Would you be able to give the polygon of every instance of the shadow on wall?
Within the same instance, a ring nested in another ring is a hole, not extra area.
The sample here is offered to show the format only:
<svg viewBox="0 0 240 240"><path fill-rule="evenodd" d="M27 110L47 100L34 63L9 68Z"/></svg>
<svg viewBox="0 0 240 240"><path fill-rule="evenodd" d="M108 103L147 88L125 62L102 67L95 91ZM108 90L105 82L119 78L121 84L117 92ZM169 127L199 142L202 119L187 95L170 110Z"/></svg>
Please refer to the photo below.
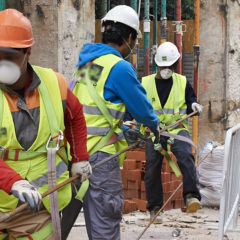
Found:
<svg viewBox="0 0 240 240"><path fill-rule="evenodd" d="M20 0L19 1L13 0L6 0L6 8L13 8L19 10L21 12L25 11L24 10L24 1Z"/></svg>

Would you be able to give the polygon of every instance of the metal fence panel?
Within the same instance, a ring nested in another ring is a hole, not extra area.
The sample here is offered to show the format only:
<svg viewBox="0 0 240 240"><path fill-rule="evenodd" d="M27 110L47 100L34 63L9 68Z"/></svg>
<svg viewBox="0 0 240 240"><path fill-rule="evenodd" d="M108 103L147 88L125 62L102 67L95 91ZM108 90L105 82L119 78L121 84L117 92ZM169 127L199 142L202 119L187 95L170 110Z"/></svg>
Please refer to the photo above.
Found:
<svg viewBox="0 0 240 240"><path fill-rule="evenodd" d="M228 130L226 134L225 140L224 165L223 188L221 197L220 208L219 223L218 236L218 240L222 240L227 230L236 230L238 216L239 206L240 180L240 137L240 123L234 127ZM232 224L232 228L230 229L230 224Z"/></svg>

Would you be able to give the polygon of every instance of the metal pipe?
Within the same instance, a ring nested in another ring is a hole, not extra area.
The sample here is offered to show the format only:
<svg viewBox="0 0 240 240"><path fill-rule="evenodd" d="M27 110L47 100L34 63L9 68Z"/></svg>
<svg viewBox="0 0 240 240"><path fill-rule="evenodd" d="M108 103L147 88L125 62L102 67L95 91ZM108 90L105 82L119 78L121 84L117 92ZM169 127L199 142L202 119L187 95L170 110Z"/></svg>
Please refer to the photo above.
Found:
<svg viewBox="0 0 240 240"><path fill-rule="evenodd" d="M131 0L131 6L137 13L137 0Z"/></svg>
<svg viewBox="0 0 240 240"><path fill-rule="evenodd" d="M144 32L144 58L145 62L144 75L149 75L149 64L150 46L150 26L149 9L149 0L145 0L144 3L144 20L143 24Z"/></svg>
<svg viewBox="0 0 240 240"><path fill-rule="evenodd" d="M102 3L101 6L100 10L101 12L101 18L105 16L107 12L107 0L102 0L101 3Z"/></svg>
<svg viewBox="0 0 240 240"><path fill-rule="evenodd" d="M0 11L4 10L5 8L6 10L6 1L4 0L0 0Z"/></svg>
<svg viewBox="0 0 240 240"><path fill-rule="evenodd" d="M167 41L167 23L166 8L166 0L162 0L161 3L161 43L163 43Z"/></svg>
<svg viewBox="0 0 240 240"><path fill-rule="evenodd" d="M199 59L200 52L199 41L199 31L200 13L200 0L195 0L195 26L194 39L195 37L194 44L194 70L193 87L198 100L199 91L198 87L199 83L199 75L198 71ZM192 138L193 142L197 145L198 127L198 116L194 116L193 118L192 127ZM195 150L193 150L195 154L195 161L196 159L196 154Z"/></svg>
<svg viewBox="0 0 240 240"><path fill-rule="evenodd" d="M175 25L176 23L176 45L178 49L181 56L180 56L177 68L177 71L180 75L182 72L182 29L181 12L181 0L177 0L176 5L176 20Z"/></svg>
<svg viewBox="0 0 240 240"><path fill-rule="evenodd" d="M158 0L154 0L153 13L154 17L153 28L153 48L156 49L157 49L157 37L158 27L157 23L158 19ZM153 72L156 72L157 71L157 67L155 62L154 59L154 55L153 57Z"/></svg>
<svg viewBox="0 0 240 240"><path fill-rule="evenodd" d="M131 55L131 62L137 73L137 64L138 60L137 62L138 50L138 40L137 40L135 49L134 50L132 54ZM131 6L137 13L137 0L131 0Z"/></svg>

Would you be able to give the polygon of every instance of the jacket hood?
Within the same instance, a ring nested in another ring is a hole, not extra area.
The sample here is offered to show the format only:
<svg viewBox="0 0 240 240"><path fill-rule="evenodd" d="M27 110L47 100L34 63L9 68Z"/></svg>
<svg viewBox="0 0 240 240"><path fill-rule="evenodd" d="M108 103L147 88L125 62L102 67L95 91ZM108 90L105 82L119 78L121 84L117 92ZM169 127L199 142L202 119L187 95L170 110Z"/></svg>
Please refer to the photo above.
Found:
<svg viewBox="0 0 240 240"><path fill-rule="evenodd" d="M80 53L79 54L79 59L77 65L76 65L77 67L82 66L100 56L108 54L113 54L118 56L122 58L122 57L119 51L115 48L109 45L101 43L86 43L88 44L84 44L82 49Z"/></svg>

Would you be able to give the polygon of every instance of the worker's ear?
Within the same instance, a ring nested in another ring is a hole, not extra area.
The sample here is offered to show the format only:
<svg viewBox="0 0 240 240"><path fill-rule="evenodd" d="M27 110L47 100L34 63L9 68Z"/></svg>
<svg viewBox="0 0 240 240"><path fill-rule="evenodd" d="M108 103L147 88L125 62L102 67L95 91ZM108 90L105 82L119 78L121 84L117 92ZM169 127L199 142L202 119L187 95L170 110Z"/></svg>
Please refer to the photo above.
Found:
<svg viewBox="0 0 240 240"><path fill-rule="evenodd" d="M27 50L26 55L27 53L27 63L29 61L31 53L31 48L30 46Z"/></svg>

